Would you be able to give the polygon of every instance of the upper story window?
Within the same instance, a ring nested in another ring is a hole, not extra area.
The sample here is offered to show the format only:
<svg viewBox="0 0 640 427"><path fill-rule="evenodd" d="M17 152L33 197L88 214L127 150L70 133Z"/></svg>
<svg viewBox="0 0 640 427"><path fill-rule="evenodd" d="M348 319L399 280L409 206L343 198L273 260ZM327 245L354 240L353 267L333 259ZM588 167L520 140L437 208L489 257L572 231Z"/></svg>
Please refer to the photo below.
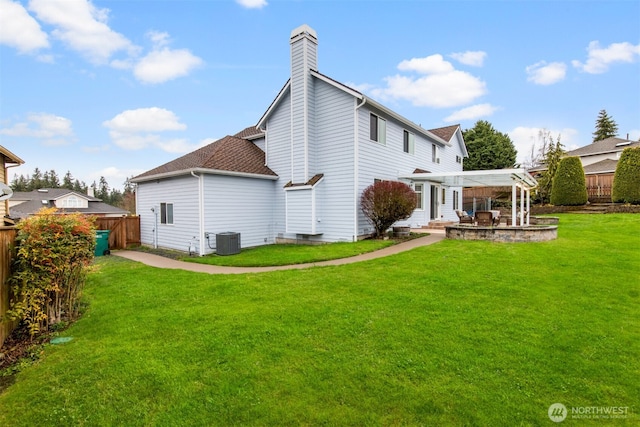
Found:
<svg viewBox="0 0 640 427"><path fill-rule="evenodd" d="M403 150L405 153L414 154L415 138L414 134L411 133L405 130L404 129L403 136Z"/></svg>
<svg viewBox="0 0 640 427"><path fill-rule="evenodd" d="M161 203L160 206L161 218L160 222L162 223L160 224L173 224L173 203Z"/></svg>
<svg viewBox="0 0 640 427"><path fill-rule="evenodd" d="M456 162L460 164L462 163L462 157L457 155L456 158Z"/></svg>
<svg viewBox="0 0 640 427"><path fill-rule="evenodd" d="M374 141L378 142L384 145L386 144L386 121L378 116L371 113L370 116L370 139Z"/></svg>
<svg viewBox="0 0 640 427"><path fill-rule="evenodd" d="M438 146L436 144L432 144L432 162L436 163L440 163L439 152Z"/></svg>
<svg viewBox="0 0 640 427"><path fill-rule="evenodd" d="M82 201L77 196L71 195L61 200L61 208L78 208L82 207Z"/></svg>

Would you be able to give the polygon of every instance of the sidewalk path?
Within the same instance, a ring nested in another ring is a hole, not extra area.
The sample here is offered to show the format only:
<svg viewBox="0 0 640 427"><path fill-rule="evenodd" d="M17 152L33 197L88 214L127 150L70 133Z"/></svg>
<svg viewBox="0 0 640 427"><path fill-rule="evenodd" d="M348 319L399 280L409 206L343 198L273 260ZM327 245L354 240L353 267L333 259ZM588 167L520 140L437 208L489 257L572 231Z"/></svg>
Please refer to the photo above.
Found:
<svg viewBox="0 0 640 427"><path fill-rule="evenodd" d="M444 231L435 230L431 230L429 235L391 246L375 251L351 257L320 262L279 266L261 267L232 267L200 264L175 260L157 255L143 252L123 250L113 251L111 255L118 256L142 263L154 267L170 269L180 269L189 271L213 274L234 274L257 273L281 270L300 269L321 266L330 266L347 264L374 259L391 255L406 251L417 247L429 245L443 240L445 237Z"/></svg>

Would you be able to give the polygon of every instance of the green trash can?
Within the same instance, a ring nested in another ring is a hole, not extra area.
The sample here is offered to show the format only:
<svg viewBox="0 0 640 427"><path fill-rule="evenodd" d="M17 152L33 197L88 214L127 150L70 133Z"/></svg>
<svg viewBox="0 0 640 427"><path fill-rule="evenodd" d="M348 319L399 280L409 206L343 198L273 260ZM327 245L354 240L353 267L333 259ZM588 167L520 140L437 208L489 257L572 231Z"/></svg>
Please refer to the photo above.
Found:
<svg viewBox="0 0 640 427"><path fill-rule="evenodd" d="M96 230L96 245L94 254L97 256L109 255L110 254L108 241L110 233L110 230Z"/></svg>

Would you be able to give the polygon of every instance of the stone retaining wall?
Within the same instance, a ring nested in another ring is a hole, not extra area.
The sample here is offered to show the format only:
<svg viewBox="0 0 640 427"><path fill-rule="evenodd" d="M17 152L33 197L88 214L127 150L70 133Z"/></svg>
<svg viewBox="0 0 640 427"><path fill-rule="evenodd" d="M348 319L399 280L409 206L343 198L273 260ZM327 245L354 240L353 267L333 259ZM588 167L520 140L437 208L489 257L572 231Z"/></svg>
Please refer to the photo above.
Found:
<svg viewBox="0 0 640 427"><path fill-rule="evenodd" d="M446 236L448 239L463 240L485 240L499 242L539 242L557 239L557 226L535 226L513 227L497 226L499 227L486 227L467 225L446 226Z"/></svg>

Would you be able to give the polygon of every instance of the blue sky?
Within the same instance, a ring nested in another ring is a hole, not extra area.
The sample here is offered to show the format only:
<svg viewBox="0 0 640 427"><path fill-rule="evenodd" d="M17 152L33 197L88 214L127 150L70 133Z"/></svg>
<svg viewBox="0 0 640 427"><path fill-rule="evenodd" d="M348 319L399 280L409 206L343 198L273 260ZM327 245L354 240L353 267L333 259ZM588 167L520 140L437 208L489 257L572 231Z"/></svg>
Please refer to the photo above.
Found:
<svg viewBox="0 0 640 427"><path fill-rule="evenodd" d="M319 71L368 95L427 129L459 123L465 130L481 119L491 122L497 130L509 134L519 152L519 161L528 160L532 145L539 144L539 131L544 129L571 149L591 143L597 113L604 108L619 126L619 136L640 139L640 1L418 1L136 0L0 0L0 144L27 162L22 167L10 169L10 175L55 169L61 177L68 171L89 185L103 175L112 187L121 188L126 178L160 165L212 141L257 123L289 76L289 37L291 30L306 23L318 33Z"/></svg>

